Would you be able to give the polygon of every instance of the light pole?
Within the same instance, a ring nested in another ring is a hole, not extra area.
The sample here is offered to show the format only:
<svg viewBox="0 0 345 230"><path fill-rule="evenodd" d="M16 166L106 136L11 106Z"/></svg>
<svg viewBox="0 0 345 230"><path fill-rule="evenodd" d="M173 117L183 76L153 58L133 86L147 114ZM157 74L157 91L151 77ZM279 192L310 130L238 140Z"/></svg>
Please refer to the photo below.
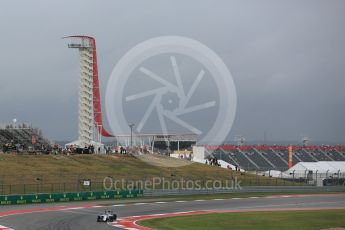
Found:
<svg viewBox="0 0 345 230"><path fill-rule="evenodd" d="M136 125L132 123L130 123L129 126L131 131L130 142L130 146L132 149L133 141L133 127Z"/></svg>

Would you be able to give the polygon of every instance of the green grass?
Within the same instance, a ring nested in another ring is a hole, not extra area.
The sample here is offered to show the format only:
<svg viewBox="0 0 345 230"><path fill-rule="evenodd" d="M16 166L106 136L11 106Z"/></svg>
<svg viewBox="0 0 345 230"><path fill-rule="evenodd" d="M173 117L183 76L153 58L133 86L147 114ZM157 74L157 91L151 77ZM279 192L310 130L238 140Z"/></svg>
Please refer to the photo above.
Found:
<svg viewBox="0 0 345 230"><path fill-rule="evenodd" d="M127 181L145 181L157 177L163 178L167 181L179 180L198 180L202 181L211 180L220 180L223 184L231 178L236 178L240 181L242 186L255 185L299 185L299 183L292 183L287 181L250 174L242 174L229 170L197 163L195 163L181 167L160 167L149 164L135 157L119 155L74 155L70 156L60 155L16 155L0 154L0 194L55 192L82 191L90 189L82 186L83 179L91 179L92 183L92 190L102 190L104 177L109 176L117 180L124 179Z"/></svg>
<svg viewBox="0 0 345 230"><path fill-rule="evenodd" d="M285 229L290 230L305 230L324 229L338 227L345 227L345 210L323 210L321 211L296 211L274 212L262 212L240 213L231 213L211 214L179 217L163 218L140 221L139 224L155 229L161 230L190 229L188 230L197 229L217 230L230 229L242 229L247 230L251 229L264 230L274 230L278 229L281 230Z"/></svg>

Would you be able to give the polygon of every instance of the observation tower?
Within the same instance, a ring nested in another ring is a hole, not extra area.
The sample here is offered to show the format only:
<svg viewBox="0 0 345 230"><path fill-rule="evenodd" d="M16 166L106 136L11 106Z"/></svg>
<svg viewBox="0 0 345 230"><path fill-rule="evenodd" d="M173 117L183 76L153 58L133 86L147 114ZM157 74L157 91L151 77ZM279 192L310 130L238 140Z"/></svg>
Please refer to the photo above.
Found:
<svg viewBox="0 0 345 230"><path fill-rule="evenodd" d="M113 136L105 129L103 125L100 95L100 91L98 73L96 43L94 37L77 35L65 37L70 39L68 46L68 48L74 48L79 50L80 74L79 99L79 123L78 140L66 145L76 145L80 147L86 147L90 145L97 147L101 147L101 136L109 137Z"/></svg>

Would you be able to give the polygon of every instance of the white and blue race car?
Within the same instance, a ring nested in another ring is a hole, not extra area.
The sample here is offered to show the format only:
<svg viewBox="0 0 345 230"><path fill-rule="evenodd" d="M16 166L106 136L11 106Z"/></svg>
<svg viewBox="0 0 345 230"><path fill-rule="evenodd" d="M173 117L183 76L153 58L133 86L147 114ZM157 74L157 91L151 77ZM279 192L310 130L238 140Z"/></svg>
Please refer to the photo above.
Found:
<svg viewBox="0 0 345 230"><path fill-rule="evenodd" d="M114 211L106 211L102 214L99 214L97 217L97 222L112 222L116 220L117 219L117 215L112 212Z"/></svg>

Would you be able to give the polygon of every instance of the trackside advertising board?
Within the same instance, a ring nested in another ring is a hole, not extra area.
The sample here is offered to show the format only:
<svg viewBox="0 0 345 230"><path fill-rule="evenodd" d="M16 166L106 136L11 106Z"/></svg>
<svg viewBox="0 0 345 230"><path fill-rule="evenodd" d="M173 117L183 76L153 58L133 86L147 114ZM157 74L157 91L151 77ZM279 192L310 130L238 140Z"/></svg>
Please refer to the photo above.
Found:
<svg viewBox="0 0 345 230"><path fill-rule="evenodd" d="M91 191L85 192L73 192L63 193L41 194L19 195L4 195L0 196L0 205L26 204L37 203L46 203L59 202L82 201L108 199L130 198L141 197L143 196L143 190L117 190L119 191L114 191L92 192Z"/></svg>

